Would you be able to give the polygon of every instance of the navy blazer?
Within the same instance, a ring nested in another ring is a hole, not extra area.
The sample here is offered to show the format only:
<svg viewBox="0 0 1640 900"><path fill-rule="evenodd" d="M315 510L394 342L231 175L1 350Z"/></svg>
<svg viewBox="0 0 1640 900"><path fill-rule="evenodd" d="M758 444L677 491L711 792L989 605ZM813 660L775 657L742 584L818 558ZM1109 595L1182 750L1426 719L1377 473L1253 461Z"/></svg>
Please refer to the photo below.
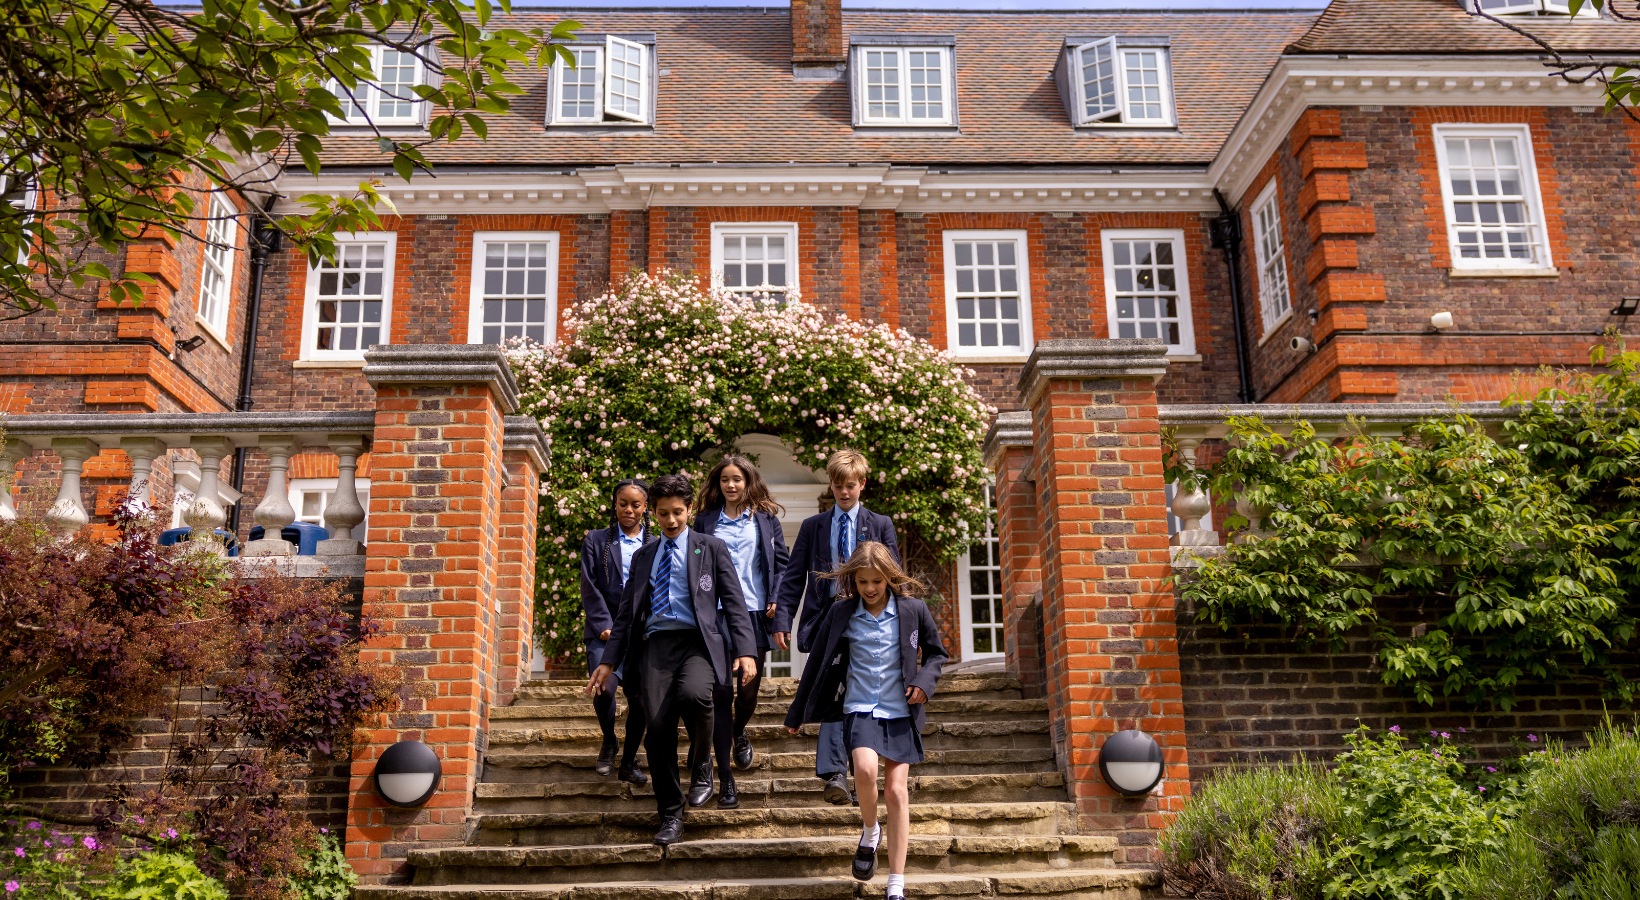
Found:
<svg viewBox="0 0 1640 900"><path fill-rule="evenodd" d="M847 626L859 603L856 599L832 604L822 616L816 629L819 642L807 659L797 691L784 723L792 729L806 723L843 720L851 646L846 635ZM928 699L933 699L941 670L948 657L932 614L923 600L896 596L902 676L906 687L919 687ZM914 726L920 734L926 719L926 703L909 706Z"/></svg>
<svg viewBox="0 0 1640 900"><path fill-rule="evenodd" d="M758 530L759 541L757 563L763 574L766 605L774 603L782 572L786 569L790 557L785 543L781 526L777 518L768 512L756 511L753 518ZM693 528L696 532L714 536L722 509L719 507L704 511L695 517Z"/></svg>
<svg viewBox="0 0 1640 900"><path fill-rule="evenodd" d="M720 604L736 657L758 657L757 645L731 556L725 544L716 537L695 533L689 537L686 562L686 572L693 609L718 681L723 685L730 681L731 664L724 638L719 629ZM649 574L663 540L657 539L647 544L634 555L629 578L603 658L607 662L624 661L628 675L641 671L641 657L647 642L646 634L651 608L651 581Z"/></svg>
<svg viewBox="0 0 1640 900"><path fill-rule="evenodd" d="M832 600L828 585L823 585L819 575L834 570L831 541L831 521L834 511L829 510L804 519L791 553L791 564L784 570L776 596L777 611L770 629L772 633L791 632L794 619L798 619L797 646L800 651L808 653L816 623ZM894 559L902 564L894 525L888 517L873 512L862 505L859 510L855 545L867 541L876 541L885 544ZM805 596L809 598L798 618L799 603Z"/></svg>
<svg viewBox="0 0 1640 900"><path fill-rule="evenodd" d="M603 631L612 629L624 587L621 580L618 540L620 535L618 525L589 531L586 535L580 555L581 571L581 598L585 615L584 640L589 641L597 640ZM651 532L645 545L658 539Z"/></svg>

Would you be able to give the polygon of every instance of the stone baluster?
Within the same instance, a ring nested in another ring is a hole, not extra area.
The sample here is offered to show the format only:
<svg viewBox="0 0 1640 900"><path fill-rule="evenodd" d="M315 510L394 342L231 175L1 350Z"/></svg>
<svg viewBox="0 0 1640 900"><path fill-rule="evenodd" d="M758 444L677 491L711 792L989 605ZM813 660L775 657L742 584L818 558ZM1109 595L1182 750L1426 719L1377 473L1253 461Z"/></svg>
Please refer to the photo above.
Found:
<svg viewBox="0 0 1640 900"><path fill-rule="evenodd" d="M1244 489L1238 490L1234 506L1237 513L1249 523L1235 538L1239 542L1264 536L1266 532L1263 527L1264 521L1269 513L1268 509L1254 504L1248 497Z"/></svg>
<svg viewBox="0 0 1640 900"><path fill-rule="evenodd" d="M128 493L132 501L140 504L146 510L152 506L152 469L154 460L164 454L166 449L164 443L158 439L146 437L126 437L120 439L120 447L131 462L131 474Z"/></svg>
<svg viewBox="0 0 1640 900"><path fill-rule="evenodd" d="M14 521L17 517L13 496L13 491L15 484L16 465L28 454L28 450L22 443L15 441L6 441L0 436L0 521Z"/></svg>
<svg viewBox="0 0 1640 900"><path fill-rule="evenodd" d="M1202 528L1202 520L1211 512L1211 502L1207 494L1201 490L1193 476L1197 466L1197 453L1200 443L1200 437L1179 435L1176 439L1177 457L1189 471L1189 475L1176 485L1172 505L1172 512L1179 521L1181 530L1171 538L1174 547L1216 547L1220 541L1217 531Z"/></svg>
<svg viewBox="0 0 1640 900"><path fill-rule="evenodd" d="M89 518L81 497L81 479L84 463L99 452L98 445L84 438L55 438L50 445L60 458L62 466L62 478L59 491L52 506L45 516L45 522L51 529L66 537L88 524Z"/></svg>
<svg viewBox="0 0 1640 900"><path fill-rule="evenodd" d="M363 544L353 538L353 529L365 520L365 511L358 497L355 476L358 456L363 452L363 440L361 436L331 434L327 443L338 458L338 478L337 487L326 507L324 522L331 537L319 543L317 553L321 556L354 556L363 553Z"/></svg>
<svg viewBox="0 0 1640 900"><path fill-rule="evenodd" d="M249 557L270 557L294 555L296 548L282 538L283 529L296 518L288 497L287 472L290 458L296 446L296 438L290 435L270 435L261 437L259 444L269 457L269 473L265 495L255 508L253 515L254 521L264 529L264 538L247 543L242 555Z"/></svg>
<svg viewBox="0 0 1640 900"><path fill-rule="evenodd" d="M193 438L191 446L200 459L199 472L199 486L194 499L184 514L184 521L191 527L190 541L201 546L211 547L217 552L223 552L222 542L216 538L215 531L226 522L226 514L220 502L220 466L222 461L232 450L232 442L224 437Z"/></svg>

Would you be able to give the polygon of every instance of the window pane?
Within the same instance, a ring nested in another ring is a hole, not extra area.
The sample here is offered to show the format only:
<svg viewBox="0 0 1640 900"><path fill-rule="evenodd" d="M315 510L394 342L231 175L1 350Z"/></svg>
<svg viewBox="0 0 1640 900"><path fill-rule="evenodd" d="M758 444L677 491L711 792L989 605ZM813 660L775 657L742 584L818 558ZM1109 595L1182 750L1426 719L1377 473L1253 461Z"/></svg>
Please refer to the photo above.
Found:
<svg viewBox="0 0 1640 900"><path fill-rule="evenodd" d="M724 262L719 276L725 288L747 296L782 296L793 283L792 275L796 270L795 243L787 231L764 233L720 233L715 237L719 242L719 256ZM745 260L739 264L732 260Z"/></svg>
<svg viewBox="0 0 1640 900"><path fill-rule="evenodd" d="M367 335L360 329L381 324L385 299L387 254L385 241L355 241L338 242L335 262L321 262L314 267L311 276L315 282L314 321L315 340L312 349L330 351L354 351L379 343L380 328L375 326Z"/></svg>
<svg viewBox="0 0 1640 900"><path fill-rule="evenodd" d="M1179 293L1173 241L1165 238L1113 239L1107 267L1114 290L1112 305L1114 309L1113 332L1117 338L1162 338L1172 347L1180 346L1182 332L1179 313L1183 299Z"/></svg>
<svg viewBox="0 0 1640 900"><path fill-rule="evenodd" d="M1101 120L1118 115L1117 82L1114 58L1114 40L1106 40L1081 48L1077 54L1083 95L1083 118L1089 121Z"/></svg>
<svg viewBox="0 0 1640 900"><path fill-rule="evenodd" d="M545 240L487 240L484 246L483 298L482 319L487 326L481 331L484 343L503 343L512 338L531 338L535 335L553 334L551 269L553 264L553 244Z"/></svg>
<svg viewBox="0 0 1640 900"><path fill-rule="evenodd" d="M378 103L376 115L384 119L411 119L415 117L418 99L413 89L418 82L419 63L414 55L396 50L383 48L380 53L379 89L376 93Z"/></svg>
<svg viewBox="0 0 1640 900"><path fill-rule="evenodd" d="M1020 286L1023 280L1017 261L1019 257L1017 241L1013 239L988 239L984 240L954 240L951 247L954 279L951 286L958 347L1012 350L1023 350L1023 307Z"/></svg>
<svg viewBox="0 0 1640 900"><path fill-rule="evenodd" d="M1541 265L1546 253L1525 183L1524 154L1517 135L1479 136L1445 137L1445 179L1452 197L1448 226L1458 259L1492 259Z"/></svg>

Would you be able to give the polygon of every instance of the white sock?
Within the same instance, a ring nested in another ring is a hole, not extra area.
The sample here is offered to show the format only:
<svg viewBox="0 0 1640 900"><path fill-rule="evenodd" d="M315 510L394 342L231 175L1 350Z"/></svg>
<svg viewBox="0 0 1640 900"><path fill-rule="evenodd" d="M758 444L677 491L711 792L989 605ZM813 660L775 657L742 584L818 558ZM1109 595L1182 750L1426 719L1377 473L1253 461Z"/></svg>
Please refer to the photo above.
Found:
<svg viewBox="0 0 1640 900"><path fill-rule="evenodd" d="M872 823L869 829L863 827L860 846L869 848L875 850L879 845L881 838L881 827L876 823Z"/></svg>
<svg viewBox="0 0 1640 900"><path fill-rule="evenodd" d="M887 884L886 897L892 898L898 896L903 898L905 887L905 876L902 874L889 874Z"/></svg>

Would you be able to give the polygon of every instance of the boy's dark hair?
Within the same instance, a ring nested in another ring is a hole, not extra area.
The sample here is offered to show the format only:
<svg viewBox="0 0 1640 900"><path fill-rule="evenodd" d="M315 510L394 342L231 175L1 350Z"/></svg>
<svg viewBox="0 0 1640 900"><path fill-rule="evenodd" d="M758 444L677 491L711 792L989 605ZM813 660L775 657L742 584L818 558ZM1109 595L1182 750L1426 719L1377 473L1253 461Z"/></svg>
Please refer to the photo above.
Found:
<svg viewBox="0 0 1640 900"><path fill-rule="evenodd" d="M694 493L689 479L681 474L659 476L651 485L649 491L650 502L653 505L666 498L681 498L686 506L691 506Z"/></svg>

